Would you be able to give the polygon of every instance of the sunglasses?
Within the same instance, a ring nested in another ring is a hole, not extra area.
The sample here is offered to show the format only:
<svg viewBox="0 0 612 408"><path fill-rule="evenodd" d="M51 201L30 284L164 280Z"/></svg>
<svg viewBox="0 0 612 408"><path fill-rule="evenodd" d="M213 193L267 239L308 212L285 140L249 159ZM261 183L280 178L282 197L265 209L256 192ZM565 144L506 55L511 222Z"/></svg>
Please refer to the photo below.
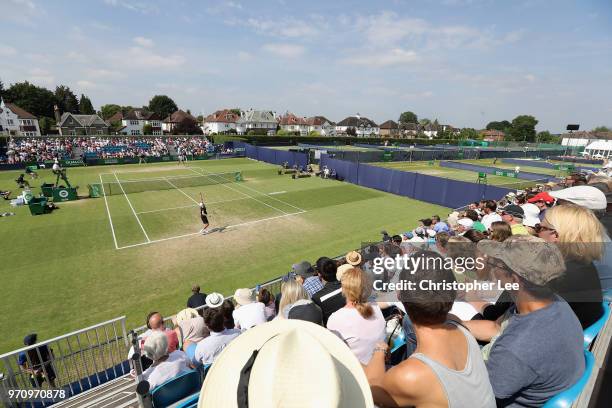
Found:
<svg viewBox="0 0 612 408"><path fill-rule="evenodd" d="M541 224L536 224L534 228L537 234L544 231L557 233L555 228L545 226Z"/></svg>

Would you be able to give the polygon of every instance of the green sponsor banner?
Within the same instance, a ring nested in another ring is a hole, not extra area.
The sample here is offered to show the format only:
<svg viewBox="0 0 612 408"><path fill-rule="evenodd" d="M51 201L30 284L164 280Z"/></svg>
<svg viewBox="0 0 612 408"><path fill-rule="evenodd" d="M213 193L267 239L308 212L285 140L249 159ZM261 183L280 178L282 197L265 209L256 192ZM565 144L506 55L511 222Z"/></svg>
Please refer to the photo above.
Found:
<svg viewBox="0 0 612 408"><path fill-rule="evenodd" d="M569 165L557 164L555 165L554 166L555 170L566 171L573 171L575 170L575 166L573 165Z"/></svg>
<svg viewBox="0 0 612 408"><path fill-rule="evenodd" d="M68 160L62 160L60 161L60 165L63 167L75 167L84 166L84 164L82 160L78 159L72 159Z"/></svg>
<svg viewBox="0 0 612 408"><path fill-rule="evenodd" d="M385 161L392 161L393 156L392 152L386 151L383 153L383 157L382 160Z"/></svg>
<svg viewBox="0 0 612 408"><path fill-rule="evenodd" d="M500 176L508 177L513 178L517 178L517 174L515 172L507 171L496 170L494 173L495 175Z"/></svg>

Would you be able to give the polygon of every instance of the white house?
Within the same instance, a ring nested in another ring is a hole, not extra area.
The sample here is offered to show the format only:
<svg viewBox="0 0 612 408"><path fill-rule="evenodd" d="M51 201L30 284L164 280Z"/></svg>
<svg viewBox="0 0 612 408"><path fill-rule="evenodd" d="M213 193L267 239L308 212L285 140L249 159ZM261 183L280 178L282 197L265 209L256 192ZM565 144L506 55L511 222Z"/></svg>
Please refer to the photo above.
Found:
<svg viewBox="0 0 612 408"><path fill-rule="evenodd" d="M32 137L41 136L38 120L35 116L16 105L11 103L5 103L3 99L0 99L0 134L7 135Z"/></svg>
<svg viewBox="0 0 612 408"><path fill-rule="evenodd" d="M122 134L135 136L144 134L144 125L151 125L152 129L152 135L162 135L162 124L159 115L148 111L144 109L132 109L124 115L120 112L118 112L108 119L109 123L121 121L121 127L117 131Z"/></svg>
<svg viewBox="0 0 612 408"><path fill-rule="evenodd" d="M268 133L275 132L278 124L275 113L271 111L262 111L249 109L251 110L241 111L241 116L236 125L237 134L245 134L252 130L263 129L267 131Z"/></svg>
<svg viewBox="0 0 612 408"><path fill-rule="evenodd" d="M281 116L279 121L279 125L281 129L289 132L298 132L299 134L304 136L308 134L309 130L309 127L306 119L295 115L292 113L287 112L285 115Z"/></svg>
<svg viewBox="0 0 612 408"><path fill-rule="evenodd" d="M335 136L336 132L336 125L323 116L315 116L307 119L306 121L308 128L308 133L313 132L318 132L322 136Z"/></svg>
<svg viewBox="0 0 612 408"><path fill-rule="evenodd" d="M226 133L233 130L237 132L237 123L241 117L240 114L235 111L227 109L219 110L208 116L204 119L202 126L203 133L207 135L215 133L216 134Z"/></svg>
<svg viewBox="0 0 612 408"><path fill-rule="evenodd" d="M357 115L348 117L337 123L335 129L337 134L351 134L354 130L354 134L358 137L375 137L379 136L380 130L377 124L371 120L358 114Z"/></svg>

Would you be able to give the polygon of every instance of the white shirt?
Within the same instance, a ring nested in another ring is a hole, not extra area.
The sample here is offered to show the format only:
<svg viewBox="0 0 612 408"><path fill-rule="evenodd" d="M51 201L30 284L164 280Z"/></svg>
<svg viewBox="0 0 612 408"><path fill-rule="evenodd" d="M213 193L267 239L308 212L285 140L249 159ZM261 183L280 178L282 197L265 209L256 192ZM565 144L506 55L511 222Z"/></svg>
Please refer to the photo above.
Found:
<svg viewBox="0 0 612 408"><path fill-rule="evenodd" d="M231 341L241 333L240 330L234 329L226 329L221 332L210 332L210 335L197 344L194 356L196 361L202 364L212 364L215 359Z"/></svg>
<svg viewBox="0 0 612 408"><path fill-rule="evenodd" d="M362 364L367 364L371 358L375 347L377 343L385 340L385 320L379 307L375 304L371 304L374 313L370 318L364 319L356 309L344 307L331 314L327 323L327 328L340 337L348 346Z"/></svg>
<svg viewBox="0 0 612 408"><path fill-rule="evenodd" d="M266 322L265 311L265 305L260 302L256 302L240 306L233 311L233 316L235 327L242 330L246 330L252 327Z"/></svg>
<svg viewBox="0 0 612 408"><path fill-rule="evenodd" d="M502 219L500 215L494 212L493 213L487 214L482 217L482 221L480 222L486 227L484 228L490 229L492 223L498 221L502 221Z"/></svg>
<svg viewBox="0 0 612 408"><path fill-rule="evenodd" d="M189 365L189 361L185 353L182 351L177 350L169 354L168 358L164 361L158 364L150 366L148 369L143 372L143 378L149 382L151 390L157 386L160 385L166 381L175 377L181 373L190 369Z"/></svg>

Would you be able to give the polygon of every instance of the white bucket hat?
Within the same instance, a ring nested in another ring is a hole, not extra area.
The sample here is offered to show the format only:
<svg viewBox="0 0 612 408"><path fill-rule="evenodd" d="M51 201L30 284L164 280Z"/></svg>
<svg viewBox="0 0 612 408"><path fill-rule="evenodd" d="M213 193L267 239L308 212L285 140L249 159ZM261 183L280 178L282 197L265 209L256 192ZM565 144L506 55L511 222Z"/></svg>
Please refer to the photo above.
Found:
<svg viewBox="0 0 612 408"><path fill-rule="evenodd" d="M346 408L369 408L374 406L369 384L360 363L343 341L330 331L316 324L299 320L279 319L257 326L243 333L230 343L217 358L207 375L199 396L198 408L215 407L238 407L238 398L248 401L249 408L289 407ZM291 386L297 380L300 386ZM316 375L304 375L304 373L316 373Z"/></svg>

